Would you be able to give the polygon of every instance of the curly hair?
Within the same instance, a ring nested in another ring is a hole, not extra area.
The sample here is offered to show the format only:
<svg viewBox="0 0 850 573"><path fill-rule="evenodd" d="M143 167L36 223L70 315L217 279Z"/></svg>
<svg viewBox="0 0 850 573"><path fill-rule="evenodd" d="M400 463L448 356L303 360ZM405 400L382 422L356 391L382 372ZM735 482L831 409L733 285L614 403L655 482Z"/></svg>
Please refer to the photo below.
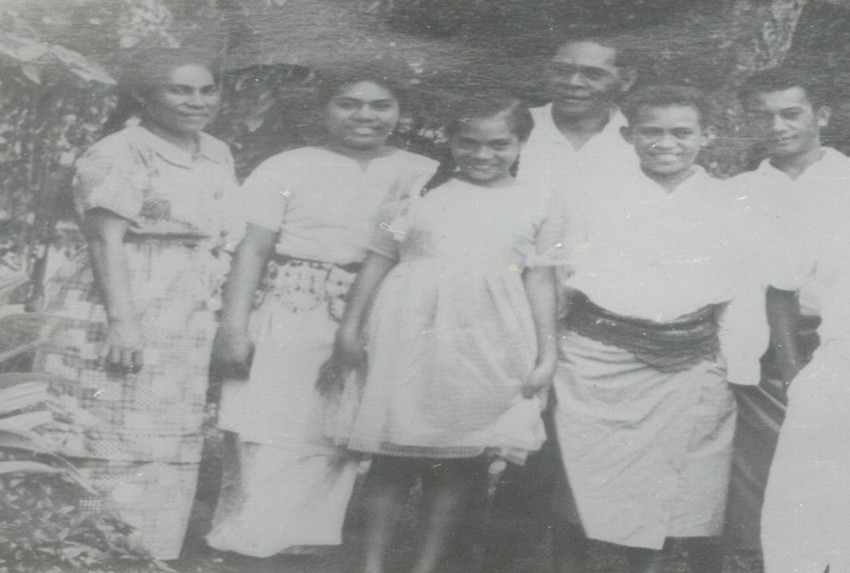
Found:
<svg viewBox="0 0 850 573"><path fill-rule="evenodd" d="M118 79L118 103L103 126L102 137L123 129L128 119L139 114L142 108L140 99L157 87L168 80L169 76L175 69L188 65L197 65L208 69L218 84L220 80L220 68L215 58L206 52L190 48L154 47L135 52L122 67Z"/></svg>

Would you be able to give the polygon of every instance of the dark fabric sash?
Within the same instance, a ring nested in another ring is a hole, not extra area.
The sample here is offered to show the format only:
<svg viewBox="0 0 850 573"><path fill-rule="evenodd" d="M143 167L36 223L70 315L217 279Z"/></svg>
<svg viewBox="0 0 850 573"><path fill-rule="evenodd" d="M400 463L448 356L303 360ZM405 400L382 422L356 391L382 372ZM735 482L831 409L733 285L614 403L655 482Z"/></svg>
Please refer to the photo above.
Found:
<svg viewBox="0 0 850 573"><path fill-rule="evenodd" d="M609 311L593 303L583 294L577 292L570 302L568 314L564 321L568 329L588 338L629 351L639 360L661 371L674 372L688 369L702 361L715 359L719 350L718 327L716 316L722 304L711 304L671 322L658 322L646 319L623 316Z"/></svg>

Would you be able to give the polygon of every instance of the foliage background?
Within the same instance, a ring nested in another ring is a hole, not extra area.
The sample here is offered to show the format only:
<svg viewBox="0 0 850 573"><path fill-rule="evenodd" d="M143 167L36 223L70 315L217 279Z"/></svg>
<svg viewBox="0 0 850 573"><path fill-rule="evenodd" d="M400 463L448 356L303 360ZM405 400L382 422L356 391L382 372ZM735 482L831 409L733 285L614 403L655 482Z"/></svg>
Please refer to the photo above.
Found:
<svg viewBox="0 0 850 573"><path fill-rule="evenodd" d="M832 70L843 69L844 54L834 46L848 44L846 11L833 2L797 0L75 0L0 0L0 177L0 255L7 252L40 254L44 242L68 242L69 225L61 225L57 236L54 221L70 218L67 190L73 160L95 139L113 101L109 75L132 49L153 44L200 46L220 54L226 64L226 106L212 131L233 145L243 176L262 159L284 148L309 141L317 135L310 107L310 70L347 58L399 58L407 63L417 78L418 105L400 137L400 143L431 153L441 109L452 93L496 82L510 86L539 104L539 61L563 35L589 28L622 37L645 78L672 79L704 87L717 97L717 122L723 140L703 159L709 168L723 177L745 168L748 148L732 95L736 86L754 69L771 66L792 52L792 39L807 53L829 54ZM835 72L832 84L843 89L847 81Z"/></svg>
<svg viewBox="0 0 850 573"><path fill-rule="evenodd" d="M791 58L808 64L834 94L842 95L849 86L850 19L844 2L821 0L0 0L0 272L24 264L37 275L43 271L48 244L74 250L80 241L72 222L68 191L74 159L95 140L115 101L112 74L131 51L149 45L197 45L220 55L225 66L225 106L211 131L232 145L242 177L261 160L285 148L314 141L320 134L312 104L312 71L350 59L391 58L408 64L417 97L396 137L398 145L429 154L440 152L439 126L442 112L453 95L494 83L514 89L536 104L544 102L539 89L540 61L563 36L587 29L620 37L644 79L686 82L708 90L715 100L714 120L721 138L702 158L703 164L720 177L735 174L759 158L743 130L733 92L751 72ZM125 527L105 515L80 511L77 487L58 474L0 476L0 557L36 555L33 567L67 566L84 570L129 558L156 567L127 542ZM829 142L847 150L848 104L839 100ZM36 454L12 452L0 444L0 462L38 459ZM199 495L215 498L214 481L200 488ZM0 560L0 571L21 571ZM205 459L215 461L216 449L211 446Z"/></svg>

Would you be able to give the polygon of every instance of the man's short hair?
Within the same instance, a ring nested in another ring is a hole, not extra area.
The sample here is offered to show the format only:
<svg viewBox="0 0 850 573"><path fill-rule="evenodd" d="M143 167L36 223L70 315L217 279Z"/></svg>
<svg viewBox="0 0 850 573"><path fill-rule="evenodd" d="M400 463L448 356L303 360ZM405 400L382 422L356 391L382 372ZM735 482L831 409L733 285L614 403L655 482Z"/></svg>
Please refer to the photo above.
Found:
<svg viewBox="0 0 850 573"><path fill-rule="evenodd" d="M708 122L710 115L710 105L702 92L696 88L688 86L664 84L645 85L638 88L625 98L621 106L622 112L631 126L642 109L648 107L654 108L679 106L693 108L698 112L701 125L705 126Z"/></svg>
<svg viewBox="0 0 850 573"><path fill-rule="evenodd" d="M615 50L615 64L621 68L637 68L637 62L634 56L635 51L632 47L632 43L629 38L624 35L617 35L585 29L571 32L558 38L553 47L550 51L552 55L556 54L562 47L568 44L587 42L597 44Z"/></svg>
<svg viewBox="0 0 850 573"><path fill-rule="evenodd" d="M804 90L808 99L816 109L829 103L825 91L818 81L815 74L798 67L786 66L781 66L760 71L753 74L747 79L738 91L739 100L744 103L751 97L759 94L783 91L799 87Z"/></svg>

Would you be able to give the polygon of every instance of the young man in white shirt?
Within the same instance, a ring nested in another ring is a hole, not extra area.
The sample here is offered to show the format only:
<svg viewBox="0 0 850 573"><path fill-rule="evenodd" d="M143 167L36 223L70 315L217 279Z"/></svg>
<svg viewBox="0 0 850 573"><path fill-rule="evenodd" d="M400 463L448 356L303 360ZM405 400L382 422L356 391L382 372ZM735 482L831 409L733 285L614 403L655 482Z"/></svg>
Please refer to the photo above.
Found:
<svg viewBox="0 0 850 573"><path fill-rule="evenodd" d="M751 184L755 207L778 223L775 240L780 246L772 254L788 265L778 265L774 286L768 293L768 312L780 376L789 387L787 411L769 477L762 516L762 541L766 573L822 573L827 566L833 572L850 570L850 498L846 487L850 480L850 451L841 440L848 432L846 372L850 369L850 238L845 220L850 209L850 159L821 143L821 132L830 119L830 109L808 75L789 69L775 69L752 76L741 91L741 99L756 135L765 142L768 156L757 171L737 177L735 182ZM817 330L822 343L805 369L798 332L801 314L821 313L823 321Z"/></svg>
<svg viewBox="0 0 850 573"><path fill-rule="evenodd" d="M765 250L790 246L801 239L790 234L793 221L836 194L844 194L850 174L850 160L838 151L821 145L821 131L829 124L830 108L824 104L820 91L814 88L807 74L792 69L773 69L753 75L741 90L740 97L754 135L763 143L767 156L755 171L744 173L730 180L739 200L759 224L772 226L775 237L762 237L779 244L765 244ZM804 286L798 295L783 294L771 289L768 293L769 307L774 308L794 302L795 308L798 300L803 329L810 329L816 322L819 311L815 284ZM800 367L800 363L786 362L794 356L808 356L812 348L796 353L801 341L798 335L799 328L795 325L793 338L775 339L776 344L793 345L794 353L777 353L777 366L783 379L789 381ZM788 329L776 328L777 332L791 333ZM785 313L775 317L784 320Z"/></svg>
<svg viewBox="0 0 850 573"><path fill-rule="evenodd" d="M561 451L581 526L589 538L621 546L630 573L656 573L661 570L662 551L668 538L683 538L691 572L720 573L723 558L717 538L722 533L735 424L735 400L728 382L758 384L758 359L767 345L766 326L760 335L755 328L763 317L763 297L758 273L751 271L755 254L746 243L737 206L723 191L724 184L708 175L694 160L711 137L704 98L694 89L680 86L647 86L630 95L624 106L629 124L623 131L641 165L626 170L601 174L590 183L594 199L583 204L578 214L578 249L574 249L573 272L564 283L573 292L559 338L560 360L554 383L557 400L555 419Z"/></svg>

